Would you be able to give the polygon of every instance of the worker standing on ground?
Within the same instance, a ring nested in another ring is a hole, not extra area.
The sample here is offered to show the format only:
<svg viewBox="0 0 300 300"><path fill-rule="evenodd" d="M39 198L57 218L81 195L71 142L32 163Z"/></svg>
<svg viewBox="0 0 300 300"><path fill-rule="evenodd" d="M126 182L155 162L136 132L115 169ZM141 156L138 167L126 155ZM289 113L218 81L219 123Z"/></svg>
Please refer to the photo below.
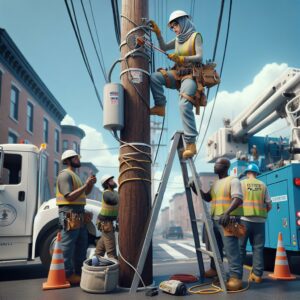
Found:
<svg viewBox="0 0 300 300"><path fill-rule="evenodd" d="M100 213L98 217L98 227L102 234L100 239L98 240L95 252L96 256L105 256L105 252L109 258L113 258L117 259L116 245L115 234L115 227L113 223L117 219L118 215L119 203L119 197L118 192L114 190L117 186L116 182L114 180L114 176L110 175L104 175L101 179L101 183L104 190L102 200L102 205Z"/></svg>
<svg viewBox="0 0 300 300"><path fill-rule="evenodd" d="M62 236L61 245L64 257L65 270L67 279L72 285L76 285L80 283L81 268L86 257L86 253L88 245L88 234L86 224L90 222L92 218L92 213L85 212L84 208L86 203L86 195L90 193L96 181L95 175L89 176L84 185L75 171L75 170L81 166L79 155L73 150L66 150L62 155L61 160L63 164L67 166L66 169L62 170L58 176L56 192L56 203L58 206L60 227L62 228L61 235Z"/></svg>
<svg viewBox="0 0 300 300"><path fill-rule="evenodd" d="M246 254L246 246L249 238L252 247L253 255L253 266L249 279L257 283L261 283L264 269L264 258L265 230L265 222L267 217L267 213L271 210L272 206L270 197L266 185L255 177L260 173L257 165L251 162L246 169L245 172L247 178L241 181L243 196L243 213L244 215L241 219L241 223L245 225L247 229L245 237L240 239L240 249L242 261L244 261Z"/></svg>
<svg viewBox="0 0 300 300"><path fill-rule="evenodd" d="M168 26L176 34L176 38L169 42L165 43L158 26L154 21L150 21L153 31L155 32L161 49L165 51L175 49L175 53L168 54L168 58L175 62L175 66L170 70L161 69L157 72L151 74L151 90L156 105L150 111L151 115L165 116L165 112L166 98L164 94L163 86L172 89L176 89L180 90L179 108L184 131L184 136L186 144L186 148L183 154L183 158L188 158L193 157L196 153L196 138L198 134L196 127L195 118L193 111L193 105L197 105L195 101L200 101L200 98L205 96L203 92L203 86L199 87L196 82L193 76L193 67L202 65L202 38L201 34L197 32L187 13L178 9L170 15ZM200 88L198 93L198 88Z"/></svg>
<svg viewBox="0 0 300 300"><path fill-rule="evenodd" d="M243 268L239 251L239 241L237 237L233 235L229 236L224 234L224 229L232 222L239 221L235 219L238 218L242 215L242 207L243 199L240 181L236 177L228 176L228 172L230 165L230 161L226 158L219 158L214 165L214 171L220 178L214 182L209 192L205 193L201 190L201 194L204 200L211 203L211 214L214 232L222 260L223 258L223 246L225 251L229 266L229 278L226 284L228 290L233 291L242 289L242 282ZM217 275L215 264L213 258L211 261L211 269L205 272L205 277L213 277Z"/></svg>

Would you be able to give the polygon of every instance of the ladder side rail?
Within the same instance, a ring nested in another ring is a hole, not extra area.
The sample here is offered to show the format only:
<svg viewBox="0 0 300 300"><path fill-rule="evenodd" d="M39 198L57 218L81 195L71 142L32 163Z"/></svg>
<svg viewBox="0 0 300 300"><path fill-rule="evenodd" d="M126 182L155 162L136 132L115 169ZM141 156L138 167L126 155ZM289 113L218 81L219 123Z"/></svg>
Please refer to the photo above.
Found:
<svg viewBox="0 0 300 300"><path fill-rule="evenodd" d="M180 160L180 163L182 172L187 200L188 207L191 224L195 246L195 250L201 247L200 241L199 239L199 235L196 218L193 201L192 196L191 188L189 187L188 178L188 172L187 168L186 161L184 161ZM198 263L200 275L200 282L203 283L205 279L204 275L205 271L204 266L202 253L201 252L196 250L196 255Z"/></svg>
<svg viewBox="0 0 300 300"><path fill-rule="evenodd" d="M173 142L168 157L162 176L163 179L159 186L158 190L156 194L152 209L151 208L150 218L148 218L146 235L145 236L142 248L140 254L136 269L134 275L129 293L135 293L138 287L140 279L138 275L142 273L144 266L147 254L151 243L152 237L155 227L159 212L162 202L166 187L170 174L180 137L180 133L176 132L174 136Z"/></svg>
<svg viewBox="0 0 300 300"><path fill-rule="evenodd" d="M227 290L225 282L226 280L226 274L217 244L213 229L213 225L212 220L208 211L208 208L204 205L200 190L200 182L194 163L192 159L188 159L192 175L193 178L197 180L194 181L197 194L198 199L199 198L200 202L200 206L203 212L204 220L208 237L212 251L215 264L217 270L216 270L218 274L221 287L224 292L227 293Z"/></svg>

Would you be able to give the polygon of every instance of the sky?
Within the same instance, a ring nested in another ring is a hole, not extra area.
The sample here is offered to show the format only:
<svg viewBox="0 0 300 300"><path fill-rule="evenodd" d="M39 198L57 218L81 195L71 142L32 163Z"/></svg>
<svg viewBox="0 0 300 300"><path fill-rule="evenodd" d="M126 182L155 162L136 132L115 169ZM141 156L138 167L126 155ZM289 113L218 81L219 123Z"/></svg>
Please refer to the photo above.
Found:
<svg viewBox="0 0 300 300"><path fill-rule="evenodd" d="M68 113L62 124L77 125L85 131L86 136L82 141L82 160L93 162L99 170L99 179L103 174L110 173L118 177L118 144L102 126L102 112L89 77L84 65L68 15L64 0L0 0L0 27L5 29L37 73ZM219 91L211 123L209 124L207 137L224 125L222 121L224 117L233 118L255 100L271 82L280 76L284 70L290 67L300 68L299 58L300 48L299 38L300 34L300 0L233 0L230 29L226 57ZM114 31L111 4L110 0L91 0L106 68L107 72L115 61L120 58L120 54ZM203 37L203 46L204 60L212 58L216 34L221 0L196 0L192 16L196 27ZM178 99L177 93L166 91L168 102L167 106L166 129L163 134L162 143L154 170L154 189L157 188L167 156L172 134L177 130L182 130L179 122ZM166 26L170 13L178 8L191 14L191 0L149 0L149 17L158 23L166 40L172 39L174 35ZM102 74L89 36L79 0L73 0L84 42L92 68L96 84L101 96L105 82ZM182 181L178 163L175 162L167 190L163 206L167 205L172 194L183 191ZM229 1L227 0L224 7L224 12L216 58L217 70L220 70L224 47L228 15ZM212 165L205 162L205 147L203 147L196 162L197 171L212 171ZM288 134L287 128L280 132L280 128L286 127L286 120L274 124L259 134L267 134L275 131L277 135ZM161 54L156 52L155 67L173 65ZM209 102L206 111L210 112L216 88L211 88ZM208 122L209 113L206 113L200 133L200 142ZM119 82L120 70L118 66L113 71L112 82ZM83 0L89 17L91 17L88 0ZM157 142L159 137L159 131L151 138ZM162 122L162 118L152 117L151 121ZM196 117L197 127L200 123L200 117ZM121 14L121 1L119 0L119 9ZM154 43L158 43L154 37Z"/></svg>

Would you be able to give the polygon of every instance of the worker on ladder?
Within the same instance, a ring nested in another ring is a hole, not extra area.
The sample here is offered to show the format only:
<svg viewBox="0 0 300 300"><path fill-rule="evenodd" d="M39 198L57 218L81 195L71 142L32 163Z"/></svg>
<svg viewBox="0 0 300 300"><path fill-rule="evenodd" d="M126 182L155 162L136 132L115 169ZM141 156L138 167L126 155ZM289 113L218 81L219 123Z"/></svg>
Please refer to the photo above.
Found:
<svg viewBox="0 0 300 300"><path fill-rule="evenodd" d="M249 239L252 247L253 255L253 267L249 279L257 283L261 283L264 269L264 255L265 233L265 223L268 213L272 207L271 200L266 185L261 181L255 178L260 172L258 167L255 163L250 163L244 172L247 178L241 181L244 200L243 201L243 212L244 216L241 218L241 222L247 229L245 237L240 239L240 248L242 261L244 261L246 254L246 246Z"/></svg>
<svg viewBox="0 0 300 300"><path fill-rule="evenodd" d="M236 222L243 213L242 207L243 199L241 184L238 178L227 175L230 165L230 161L226 158L218 158L214 166L214 171L220 178L214 182L209 192L205 194L201 189L201 194L204 200L211 203L211 214L214 232L222 260L223 258L223 246L228 260L229 270L229 278L226 284L227 290L234 291L242 289L242 282L243 268L239 250L239 241L236 235L229 235L226 233L226 229L232 222ZM217 275L216 268L214 260L211 260L211 269L205 272L205 277L213 277Z"/></svg>
<svg viewBox="0 0 300 300"><path fill-rule="evenodd" d="M150 111L151 115L165 116L165 112L166 98L163 90L163 86L172 89L178 89L180 92L179 108L184 130L184 138L186 143L186 147L183 153L183 159L192 158L197 153L195 141L198 134L196 127L195 117L193 111L193 104L196 108L199 114L200 103L206 103L206 98L203 92L204 88L202 84L198 83L194 76L199 70L195 66L201 66L202 60L202 35L196 31L195 27L187 13L180 10L175 10L170 16L168 24L169 28L175 32L176 38L169 42L165 43L160 30L156 23L151 20L150 23L153 31L155 32L161 49L165 51L175 49L175 53L168 54L168 58L175 62L175 66L170 70L161 69L151 75L151 90L156 105Z"/></svg>

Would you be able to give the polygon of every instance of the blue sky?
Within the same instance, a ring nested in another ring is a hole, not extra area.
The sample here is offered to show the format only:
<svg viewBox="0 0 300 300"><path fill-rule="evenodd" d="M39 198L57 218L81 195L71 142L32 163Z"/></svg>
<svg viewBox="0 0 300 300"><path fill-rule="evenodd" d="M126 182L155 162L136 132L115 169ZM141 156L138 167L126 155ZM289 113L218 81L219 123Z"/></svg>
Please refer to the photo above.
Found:
<svg viewBox="0 0 300 300"><path fill-rule="evenodd" d="M82 148L87 149L114 147L118 146L107 131L102 128L102 113L86 70L70 23L65 5L63 0L0 0L0 26L6 30L32 66L65 109L70 117L66 121L80 126L87 132L87 138L83 141ZM213 118L213 124L210 124L208 135L214 132L222 123L222 117L233 117L246 106L273 80L281 74L288 66L299 68L300 38L300 0L233 0L231 27L221 86ZM108 69L120 55L114 32L111 5L109 0L91 0L93 7L106 67ZM212 57L221 0L196 0L193 19L196 26L203 36L204 60ZM173 10L182 9L190 13L191 0L149 0L150 10L150 19L156 20L167 40L173 38L173 34L166 26L169 15ZM83 160L89 160L99 167L100 174L112 172L117 175L117 168L104 168L104 166L117 166L118 150L100 150L98 151L83 151ZM104 82L86 27L79 0L74 1L84 41L101 96ZM166 125L168 129L163 135L163 143L167 144L174 131L181 128L180 123L173 121L179 119L176 92L167 93L168 99ZM224 14L216 61L219 68L223 52L228 13L229 1L225 1ZM155 177L158 181L167 153L167 147L162 147L159 154ZM176 164L168 195L181 190L175 182L181 182ZM196 166L200 170L211 170L212 166L204 164L203 149ZM171 65L161 54L156 54L156 66ZM112 81L118 81L119 68L115 68ZM210 99L214 96L216 90L212 89ZM84 0L88 10L88 1ZM162 119L153 118L154 122Z"/></svg>

